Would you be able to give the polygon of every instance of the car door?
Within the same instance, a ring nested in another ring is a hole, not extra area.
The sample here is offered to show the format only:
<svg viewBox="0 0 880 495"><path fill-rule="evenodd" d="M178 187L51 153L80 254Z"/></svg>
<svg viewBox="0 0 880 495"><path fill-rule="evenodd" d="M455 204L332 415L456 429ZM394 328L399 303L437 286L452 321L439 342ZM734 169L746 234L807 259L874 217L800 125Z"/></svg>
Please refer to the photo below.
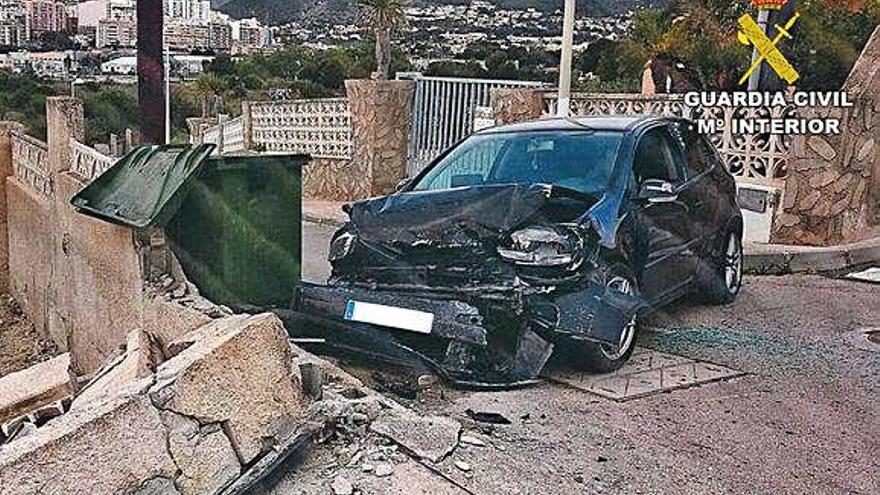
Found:
<svg viewBox="0 0 880 495"><path fill-rule="evenodd" d="M702 137L697 133L692 124L682 121L670 123L669 129L671 136L683 159L686 182L680 186L679 198L691 209L691 217L694 228L694 238L701 243L711 237L718 228L717 222L719 206L718 201L713 199L718 197L717 185L712 179L710 173L715 164L714 154Z"/></svg>
<svg viewBox="0 0 880 495"><path fill-rule="evenodd" d="M636 149L633 167L637 191L645 180L662 180L672 184L674 195L659 201L638 201L636 206L639 243L643 250L642 293L653 304L661 304L679 294L691 281L695 268L694 243L696 238L692 207L681 195L686 179L680 150L672 139L667 124L648 129L641 137Z"/></svg>

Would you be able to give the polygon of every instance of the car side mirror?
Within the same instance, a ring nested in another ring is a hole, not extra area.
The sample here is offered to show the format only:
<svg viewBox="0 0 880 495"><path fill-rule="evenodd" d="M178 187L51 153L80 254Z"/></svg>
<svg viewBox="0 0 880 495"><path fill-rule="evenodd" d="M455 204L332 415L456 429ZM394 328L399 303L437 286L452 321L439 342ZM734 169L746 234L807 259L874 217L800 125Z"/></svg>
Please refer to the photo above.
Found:
<svg viewBox="0 0 880 495"><path fill-rule="evenodd" d="M638 199L646 201L650 203L658 203L675 202L678 198L674 184L663 180L654 179L644 180L639 189Z"/></svg>
<svg viewBox="0 0 880 495"><path fill-rule="evenodd" d="M413 180L413 179L408 177L399 181L397 185L396 186L396 192L400 192L406 189L412 184Z"/></svg>

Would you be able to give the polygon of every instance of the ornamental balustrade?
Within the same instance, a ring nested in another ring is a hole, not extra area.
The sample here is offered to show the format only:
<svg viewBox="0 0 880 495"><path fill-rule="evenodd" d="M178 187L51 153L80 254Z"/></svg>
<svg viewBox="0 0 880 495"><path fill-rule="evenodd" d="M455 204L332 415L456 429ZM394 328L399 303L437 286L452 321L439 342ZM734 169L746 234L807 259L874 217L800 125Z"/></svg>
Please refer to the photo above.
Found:
<svg viewBox="0 0 880 495"><path fill-rule="evenodd" d="M24 134L14 133L11 137L13 174L17 179L38 194L47 198L53 197L54 187L49 169L47 144Z"/></svg>
<svg viewBox="0 0 880 495"><path fill-rule="evenodd" d="M791 146L791 137L767 134L735 134L731 131L733 120L768 119L781 119L794 117L795 107L723 108L690 107L684 103L684 94L651 96L620 94L574 94L571 103L571 114L577 116L604 115L655 115L686 118L694 120L712 120L723 122L722 131L710 136L725 162L728 170L740 181L779 186L786 178ZM557 99L555 94L547 93L544 97L546 114L555 116Z"/></svg>
<svg viewBox="0 0 880 495"><path fill-rule="evenodd" d="M115 159L73 139L70 140L71 151L71 157L72 161L70 171L79 178L89 183L96 179L110 168L115 163Z"/></svg>
<svg viewBox="0 0 880 495"><path fill-rule="evenodd" d="M246 151L245 130L244 117L237 118L223 122L220 126L222 139L220 144L222 148L222 154L240 153Z"/></svg>
<svg viewBox="0 0 880 495"><path fill-rule="evenodd" d="M350 159L352 154L352 128L349 101L345 98L330 98L273 102L250 102L250 130L253 149L269 153L281 153L308 154L316 158Z"/></svg>

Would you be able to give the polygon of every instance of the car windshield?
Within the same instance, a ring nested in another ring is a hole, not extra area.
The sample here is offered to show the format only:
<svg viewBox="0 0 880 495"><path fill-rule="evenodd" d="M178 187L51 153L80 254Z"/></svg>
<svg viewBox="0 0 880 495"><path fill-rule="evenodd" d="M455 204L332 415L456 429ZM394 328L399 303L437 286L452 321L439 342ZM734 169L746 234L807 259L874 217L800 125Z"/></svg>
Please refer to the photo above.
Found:
<svg viewBox="0 0 880 495"><path fill-rule="evenodd" d="M623 136L621 132L583 130L585 131L550 131L485 134L472 136L454 149L421 178L414 187L414 191L432 191L463 187L508 184L551 184L594 196L602 194L609 186Z"/></svg>

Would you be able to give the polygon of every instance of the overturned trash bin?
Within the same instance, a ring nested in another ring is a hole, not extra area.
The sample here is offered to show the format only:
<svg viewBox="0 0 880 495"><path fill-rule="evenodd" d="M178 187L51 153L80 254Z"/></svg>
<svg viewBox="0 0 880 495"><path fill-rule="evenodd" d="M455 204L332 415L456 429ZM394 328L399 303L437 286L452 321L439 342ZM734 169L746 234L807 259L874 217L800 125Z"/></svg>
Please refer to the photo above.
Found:
<svg viewBox="0 0 880 495"><path fill-rule="evenodd" d="M189 278L213 302L242 310L288 306L293 289L300 283L301 263L301 187L302 168L309 160L308 155L252 155L211 157L215 145L159 146L138 148L127 155L72 199L72 204L82 213L116 224L140 230L163 226L171 246Z"/></svg>

